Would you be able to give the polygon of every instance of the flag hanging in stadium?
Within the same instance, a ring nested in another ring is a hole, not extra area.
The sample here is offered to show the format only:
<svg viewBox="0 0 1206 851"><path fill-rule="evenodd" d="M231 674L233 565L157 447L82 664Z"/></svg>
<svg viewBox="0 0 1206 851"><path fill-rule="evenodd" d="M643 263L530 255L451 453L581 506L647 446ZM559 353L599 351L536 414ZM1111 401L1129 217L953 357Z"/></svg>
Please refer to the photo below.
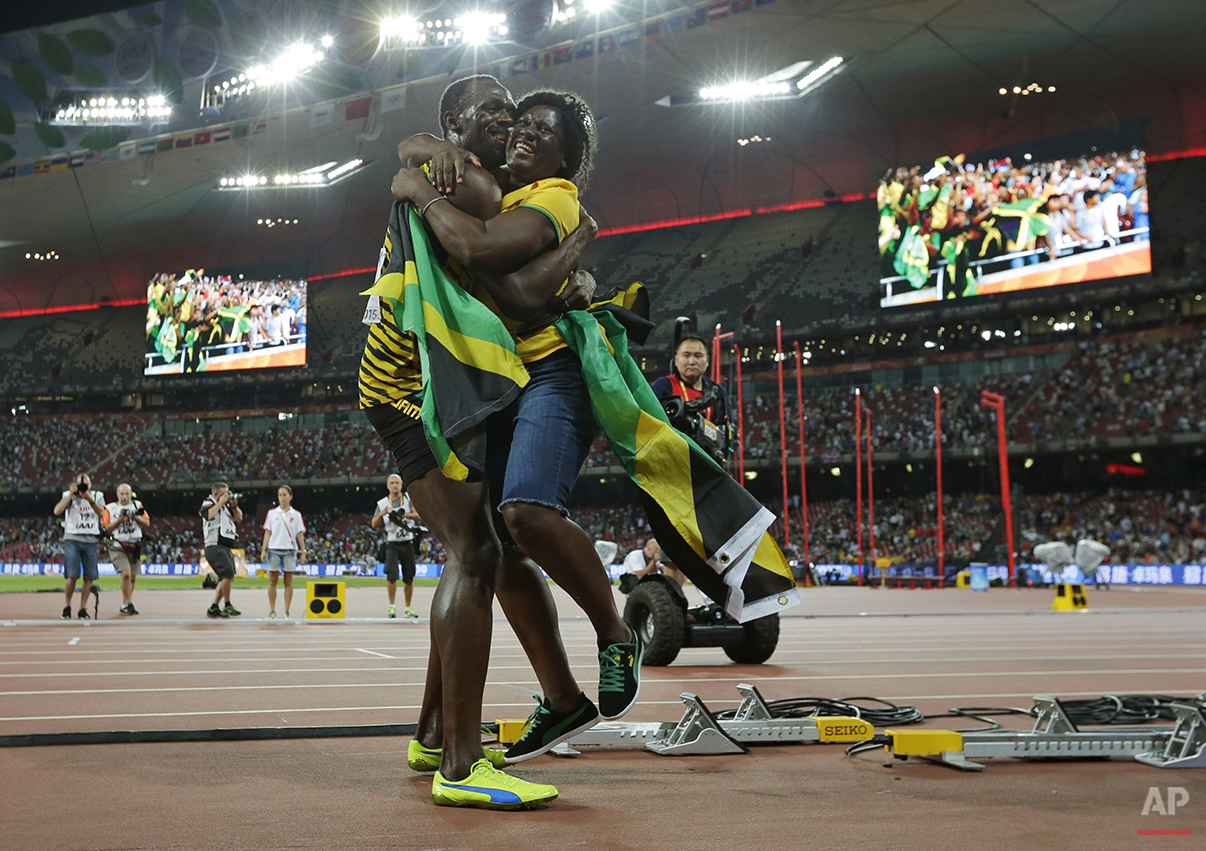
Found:
<svg viewBox="0 0 1206 851"><path fill-rule="evenodd" d="M421 416L428 442L445 476L459 481L482 475L484 468L485 444L480 426L487 417L515 400L529 380L508 330L488 308L457 285L431 255L431 246L419 215L409 203L396 202L391 213L378 280L364 295L376 295L391 309L399 329L415 334L422 370Z"/></svg>
<svg viewBox="0 0 1206 851"><path fill-rule="evenodd" d="M560 317L556 325L579 358L597 422L628 475L639 488L653 535L678 569L741 623L772 614L801 603L795 582L781 550L767 531L776 518L702 450L670 425L661 405L628 351L627 332L614 313L605 308L589 313L574 310Z"/></svg>

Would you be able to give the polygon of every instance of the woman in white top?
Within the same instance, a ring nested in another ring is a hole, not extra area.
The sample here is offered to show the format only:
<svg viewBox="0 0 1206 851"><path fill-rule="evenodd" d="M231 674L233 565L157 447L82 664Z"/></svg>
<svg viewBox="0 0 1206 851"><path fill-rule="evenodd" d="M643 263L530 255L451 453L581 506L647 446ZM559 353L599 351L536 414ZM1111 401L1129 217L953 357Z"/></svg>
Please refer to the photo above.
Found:
<svg viewBox="0 0 1206 851"><path fill-rule="evenodd" d="M268 619L276 619L275 604L278 579L283 572L286 579L284 585L285 618L290 618L290 609L293 592L293 574L297 569L299 556L304 561L307 552L304 543L305 525L301 513L291 507L292 493L290 486L283 485L278 488L278 506L267 513L263 527L265 531L260 554L261 561L267 564L269 576L268 596L270 609Z"/></svg>

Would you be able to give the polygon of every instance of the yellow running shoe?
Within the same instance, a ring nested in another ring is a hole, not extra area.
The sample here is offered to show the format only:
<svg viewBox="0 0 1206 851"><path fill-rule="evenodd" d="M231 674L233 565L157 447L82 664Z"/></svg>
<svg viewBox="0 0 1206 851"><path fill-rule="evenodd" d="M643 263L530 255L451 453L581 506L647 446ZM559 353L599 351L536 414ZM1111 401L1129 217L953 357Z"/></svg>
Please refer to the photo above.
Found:
<svg viewBox="0 0 1206 851"><path fill-rule="evenodd" d="M437 771L433 778L432 793L434 804L441 806L459 806L489 809L514 810L531 808L551 801L559 796L557 789L551 785L532 783L507 774L494 768L489 761L483 758L474 764L470 774L465 780L456 782L448 781Z"/></svg>
<svg viewBox="0 0 1206 851"><path fill-rule="evenodd" d="M442 755L442 748L426 748L416 739L412 739L408 745L407 758L408 767L417 772L427 772L439 770ZM503 768L506 764L504 751L483 748L485 758L496 768Z"/></svg>

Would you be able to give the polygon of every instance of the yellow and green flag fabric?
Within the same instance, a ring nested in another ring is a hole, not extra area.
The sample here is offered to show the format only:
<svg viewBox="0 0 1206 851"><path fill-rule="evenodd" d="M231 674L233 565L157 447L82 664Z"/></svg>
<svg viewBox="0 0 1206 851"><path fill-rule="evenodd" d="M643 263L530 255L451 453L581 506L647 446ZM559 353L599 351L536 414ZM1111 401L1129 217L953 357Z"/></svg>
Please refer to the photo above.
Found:
<svg viewBox="0 0 1206 851"><path fill-rule="evenodd" d="M517 398L529 380L509 332L492 312L453 281L432 255L430 242L419 216L410 203L396 202L391 213L387 235L388 258L374 286L363 294L379 296L384 308L391 310L400 331L415 333L421 364L421 417L428 442L445 477L460 481L483 476L485 451L482 423L491 414L502 409Z"/></svg>
<svg viewBox="0 0 1206 851"><path fill-rule="evenodd" d="M696 444L669 424L662 407L628 351L626 329L607 307L590 312L570 311L556 322L569 347L577 353L597 421L619 461L640 492L654 538L677 567L733 617L742 623L782 611L801 602L791 571L778 545L767 531L776 517L756 500Z"/></svg>

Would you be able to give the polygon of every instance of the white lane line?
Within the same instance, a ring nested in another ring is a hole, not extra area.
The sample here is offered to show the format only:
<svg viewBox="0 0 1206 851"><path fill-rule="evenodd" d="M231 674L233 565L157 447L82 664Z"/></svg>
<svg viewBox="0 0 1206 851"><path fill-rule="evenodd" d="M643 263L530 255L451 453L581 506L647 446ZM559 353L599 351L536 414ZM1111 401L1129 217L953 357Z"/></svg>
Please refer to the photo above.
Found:
<svg viewBox="0 0 1206 851"><path fill-rule="evenodd" d="M952 679L973 678L988 679L1006 677L1044 677L1057 676L1065 678L1113 675L1206 674L1206 668L1183 669L1121 669L1086 671L1066 671L954 672L925 672L902 674L875 674L778 676L763 682L809 682L854 680L863 681L875 681L893 679ZM423 686L423 681L413 682L271 684L261 685L231 685L178 688L33 690L28 691L0 692L0 697L101 694L184 693L228 691L375 688L400 688ZM647 685L691 685L748 682L749 676L725 677L666 679L647 680ZM488 683L488 685L506 685L510 684Z"/></svg>
<svg viewBox="0 0 1206 851"><path fill-rule="evenodd" d="M381 669L374 667L355 668L341 667L320 668L284 668L151 670L129 671L90 671L14 673L0 673L0 682L11 679L33 678L44 679L48 678L103 677L107 679L138 676L153 676L157 677L219 675L227 676L276 674L291 675L305 673L375 673ZM873 664L922 664L937 660L888 658L848 660L818 659L781 659L777 656L771 658L775 666L803 666ZM1081 655L1044 657L1043 661L1049 662L1108 660L1206 659L1205 653L1183 654L1149 654L1119 655L1106 653L1100 656ZM942 657L941 662L970 662L991 663L1013 661L1035 662L1034 656L997 657L977 655L970 657ZM426 664L414 666L389 666L389 671L426 671ZM492 665L489 670L514 670L531 669L530 665ZM596 659L597 654L570 654L569 658ZM714 650L719 648L684 648L682 652ZM721 669L732 667L728 662L719 662L712 666ZM363 652L389 659L399 658L364 650ZM764 678L771 680L779 678L774 673ZM348 661L370 662L371 660L352 659ZM522 658L522 654L514 654L513 658ZM102 663L90 661L89 666ZM585 663L577 667L588 668ZM649 682L657 681L650 677Z"/></svg>
<svg viewBox="0 0 1206 851"><path fill-rule="evenodd" d="M393 659L397 658L397 657L362 648L352 648L356 650L356 651L368 654L378 657L389 659Z"/></svg>
<svg viewBox="0 0 1206 851"><path fill-rule="evenodd" d="M80 641L80 637L74 637L67 643L70 645L76 645Z"/></svg>
<svg viewBox="0 0 1206 851"><path fill-rule="evenodd" d="M228 710L185 712L137 713L121 713L90 715L32 716L0 717L0 722L30 721L34 722L103 719L173 718L200 717L242 717L256 715L270 715L308 713L384 712L417 711L422 707L417 705L346 706L306 708L286 708L254 710ZM1028 700L1035 695L1033 691L990 693L926 695L899 695L882 698L894 702L932 700L949 700L960 701L1002 698L1018 698ZM528 700L516 703L487 701L483 703L483 709L528 709L532 703ZM681 700L641 701L638 706L667 706L678 707L680 711L666 714L675 718L681 714ZM1067 698L1100 696L1100 691L1061 691L1060 696ZM1195 689L1196 685L1181 687L1161 684L1158 689L1164 694ZM730 700L707 698L710 702L718 706ZM738 701L735 696L730 702L735 706ZM483 717L490 717L494 712L489 712Z"/></svg>

